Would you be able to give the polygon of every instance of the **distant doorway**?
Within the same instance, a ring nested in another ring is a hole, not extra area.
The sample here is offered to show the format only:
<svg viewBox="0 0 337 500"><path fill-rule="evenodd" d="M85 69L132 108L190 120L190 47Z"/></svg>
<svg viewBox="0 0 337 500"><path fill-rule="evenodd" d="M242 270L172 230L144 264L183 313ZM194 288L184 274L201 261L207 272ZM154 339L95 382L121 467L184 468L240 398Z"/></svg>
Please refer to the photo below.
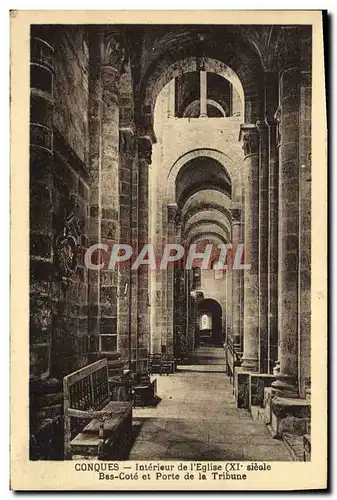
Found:
<svg viewBox="0 0 337 500"><path fill-rule="evenodd" d="M213 299L203 299L198 306L198 343L200 345L214 345L221 346L223 342L222 325L222 309L219 303Z"/></svg>

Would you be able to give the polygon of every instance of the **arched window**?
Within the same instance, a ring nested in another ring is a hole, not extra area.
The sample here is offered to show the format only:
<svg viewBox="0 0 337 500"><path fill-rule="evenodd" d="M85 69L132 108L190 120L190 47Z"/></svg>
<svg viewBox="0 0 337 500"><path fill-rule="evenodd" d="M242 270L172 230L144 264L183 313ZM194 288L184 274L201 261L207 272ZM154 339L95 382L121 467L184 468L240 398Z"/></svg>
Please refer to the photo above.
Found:
<svg viewBox="0 0 337 500"><path fill-rule="evenodd" d="M200 330L211 330L212 328L212 318L210 314L203 313L200 319Z"/></svg>

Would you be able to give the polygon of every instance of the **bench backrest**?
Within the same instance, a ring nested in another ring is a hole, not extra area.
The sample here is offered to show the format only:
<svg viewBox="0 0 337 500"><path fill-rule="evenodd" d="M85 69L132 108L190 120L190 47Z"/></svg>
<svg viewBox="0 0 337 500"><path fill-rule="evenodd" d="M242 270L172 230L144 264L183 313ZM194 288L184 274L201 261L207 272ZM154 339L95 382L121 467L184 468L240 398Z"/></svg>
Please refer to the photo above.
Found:
<svg viewBox="0 0 337 500"><path fill-rule="evenodd" d="M110 402L108 375L108 360L105 358L84 367L64 377L63 381L64 403L64 413L65 453L67 453L67 449L70 441L79 430L85 425L85 421L74 418L70 418L68 412L69 408L86 411L91 410L100 410Z"/></svg>

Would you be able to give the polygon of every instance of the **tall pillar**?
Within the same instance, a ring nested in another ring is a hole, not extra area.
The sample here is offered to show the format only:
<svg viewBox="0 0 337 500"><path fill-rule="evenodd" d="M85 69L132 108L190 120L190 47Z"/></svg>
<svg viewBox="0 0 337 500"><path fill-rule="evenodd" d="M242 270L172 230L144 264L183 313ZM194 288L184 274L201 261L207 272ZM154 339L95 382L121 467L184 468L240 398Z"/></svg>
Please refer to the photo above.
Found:
<svg viewBox="0 0 337 500"><path fill-rule="evenodd" d="M134 161L136 141L132 129L128 128L120 128L119 133L119 175L120 181L119 185L120 205L120 243L132 245L131 226L132 228L132 172ZM136 347L136 333L132 328L131 303L134 291L131 284L132 277L131 260L129 259L120 266L119 271L119 294L118 309L119 321L118 325L119 345L123 347L122 358L128 358L129 368L132 368L134 350Z"/></svg>
<svg viewBox="0 0 337 500"><path fill-rule="evenodd" d="M173 263L169 263L167 269L167 324L166 347L166 351L168 355L173 355L174 339L173 340L174 330L174 267ZM177 210L177 203L167 204L167 225L168 243L175 243L176 239L176 228L175 226Z"/></svg>
<svg viewBox="0 0 337 500"><path fill-rule="evenodd" d="M30 251L30 373L29 408L30 459L60 459L62 455L62 445L59 440L62 433L61 407L62 399L60 380L53 378L52 355L53 308L52 296L54 274L53 225L53 110L53 39L50 27L35 25L31 29L30 104Z"/></svg>
<svg viewBox="0 0 337 500"><path fill-rule="evenodd" d="M119 243L120 232L119 219L120 215L119 204L119 82L125 63L125 55L123 47L122 33L113 26L105 26L99 30L101 34L101 74L102 96L101 129L101 155L100 192L101 217L100 222L101 243L106 244L111 248L114 243ZM99 348L100 352L110 352L119 349L123 352L128 351L128 344L124 338L117 339L118 329L117 318L119 275L118 270L102 269L100 275L100 308L101 312L100 327L100 343Z"/></svg>
<svg viewBox="0 0 337 500"><path fill-rule="evenodd" d="M269 70L266 74L266 122L268 129L268 165L269 169L268 180L268 281L267 285L268 295L268 319L267 323L268 351L268 373L272 374L278 357L278 190L279 176L278 169L279 145L277 139L277 126L279 91L279 81L278 72Z"/></svg>
<svg viewBox="0 0 337 500"><path fill-rule="evenodd" d="M244 229L245 263L250 265L250 269L244 271L244 324L243 357L242 368L248 371L258 371L259 331L259 309L258 268L259 236L259 155L259 140L258 131L255 125L246 124L241 126L241 136L243 140L244 158L244 193L245 197L244 210L244 216L245 224Z"/></svg>
<svg viewBox="0 0 337 500"><path fill-rule="evenodd" d="M300 129L299 158L299 239L300 256L299 261L299 328L300 332L299 345L299 394L301 398L306 397L310 399L311 385L311 274L311 204L312 198L311 173L311 133L312 93L311 64L312 58L311 41L311 26L302 26L301 31L301 101L300 108L301 120L299 125Z"/></svg>
<svg viewBox="0 0 337 500"><path fill-rule="evenodd" d="M268 213L269 209L268 204L269 171L268 164L269 157L268 152L268 128L266 123L258 121L257 125L259 132L259 228L259 265L258 269L259 275L259 373L268 373L269 365L268 330L268 248L269 244L268 229Z"/></svg>
<svg viewBox="0 0 337 500"><path fill-rule="evenodd" d="M200 117L207 117L207 72L205 71L200 71Z"/></svg>
<svg viewBox="0 0 337 500"><path fill-rule="evenodd" d="M241 275L242 271L238 269L232 269L232 335L234 346L239 352L241 348L240 323L241 292ZM235 256L237 248L241 238L241 210L231 210L232 224L232 255Z"/></svg>
<svg viewBox="0 0 337 500"><path fill-rule="evenodd" d="M30 362L30 378L43 380L50 375L50 360L52 321L52 296L53 256L52 201L53 175L53 46L49 29L44 26L33 26L31 33L31 73L30 82L31 86L30 113Z"/></svg>
<svg viewBox="0 0 337 500"><path fill-rule="evenodd" d="M281 113L280 128L279 188L279 299L279 314L278 318L279 346L278 356L279 364L279 373L277 379L272 385L274 395L286 397L298 397L298 311L299 217L299 135L300 87L299 50L299 28L293 27L284 29L284 44L282 48L282 60L280 64L280 109Z"/></svg>
<svg viewBox="0 0 337 500"><path fill-rule="evenodd" d="M268 325L269 365L269 373L272 373L274 365L278 358L278 235L278 184L279 180L278 169L278 145L276 139L276 120L268 120L269 135L269 193L268 202L269 206L268 219L268 231L269 235L268 256Z"/></svg>
<svg viewBox="0 0 337 500"><path fill-rule="evenodd" d="M138 188L138 247L140 252L149 239L148 216L149 207L148 204L148 189L149 175L148 170L151 163L152 147L151 140L147 137L138 137L138 165L139 169ZM149 270L147 265L141 265L138 270L138 329L138 345L137 360L145 360L148 356L150 347L149 316ZM142 366L138 363L138 369L142 369Z"/></svg>

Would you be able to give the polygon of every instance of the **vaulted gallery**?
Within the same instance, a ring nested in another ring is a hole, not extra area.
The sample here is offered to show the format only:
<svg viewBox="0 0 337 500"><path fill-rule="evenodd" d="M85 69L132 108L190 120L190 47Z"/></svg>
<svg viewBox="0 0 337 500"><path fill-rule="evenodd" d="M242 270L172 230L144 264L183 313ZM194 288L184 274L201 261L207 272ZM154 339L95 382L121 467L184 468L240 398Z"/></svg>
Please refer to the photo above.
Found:
<svg viewBox="0 0 337 500"><path fill-rule="evenodd" d="M307 26L83 25L36 25L31 28L30 181L30 432L32 459L64 457L63 378L100 359L108 359L109 393L116 400L128 399L123 378L149 371L152 356L184 366L194 361L202 349L215 348L223 361L223 383L230 383L236 404L268 427L275 438L301 437L310 435L310 353L311 85L311 28ZM132 247L132 256L113 268L106 265L114 244ZM166 266L159 265L167 244L184 249L184 256ZM152 245L156 265L131 266L145 245ZM95 245L104 251L87 252Z"/></svg>

